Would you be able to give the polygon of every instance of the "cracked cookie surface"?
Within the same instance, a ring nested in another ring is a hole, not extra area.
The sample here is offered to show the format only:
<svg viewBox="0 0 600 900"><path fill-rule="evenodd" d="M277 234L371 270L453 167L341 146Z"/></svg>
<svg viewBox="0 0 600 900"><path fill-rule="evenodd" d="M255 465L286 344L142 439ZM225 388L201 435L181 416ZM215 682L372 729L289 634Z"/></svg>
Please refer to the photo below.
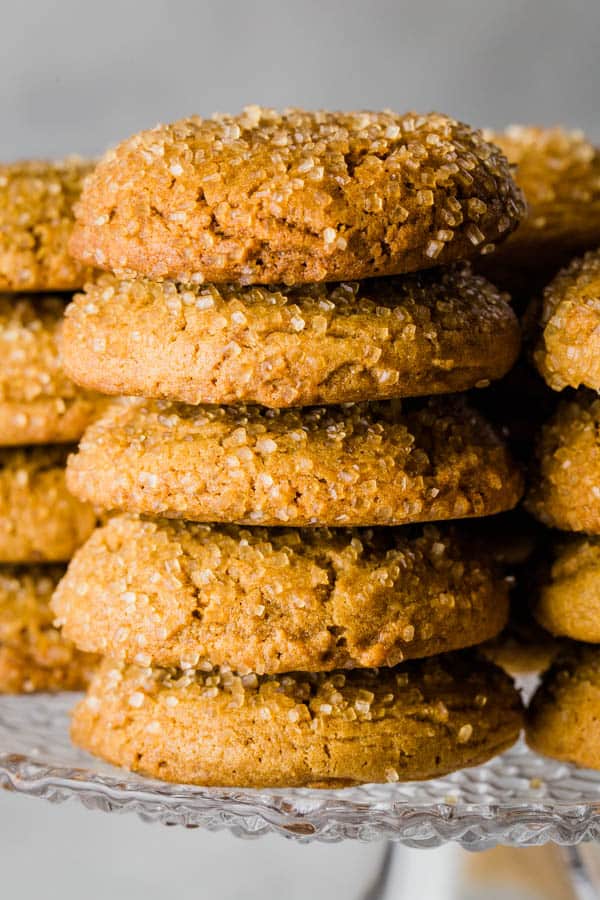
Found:
<svg viewBox="0 0 600 900"><path fill-rule="evenodd" d="M176 286L173 282L123 281L107 274L87 286L84 294L77 295L67 311L64 342L65 368L78 383L104 393L163 398L191 403L255 403L276 408L456 392L503 376L515 361L521 343L518 322L507 300L482 278L472 274L466 265L444 270L369 282L293 287Z"/></svg>
<svg viewBox="0 0 600 900"><path fill-rule="evenodd" d="M156 401L116 402L86 431L77 453L69 458L67 481L74 494L100 508L206 522L229 522L254 525L388 525L487 515L515 506L522 491L522 477L501 440L481 416L468 407L460 396L422 401L400 401L288 410L267 410L257 407L195 407Z"/></svg>
<svg viewBox="0 0 600 900"><path fill-rule="evenodd" d="M238 116L193 117L134 135L105 156L87 182L77 209L77 223L70 246L78 260L125 275L141 275L154 280L170 279L181 282L303 283L350 280L419 270L488 252L515 228L525 208L504 156L470 127L442 115L397 114L390 112L314 112L247 108Z"/></svg>
<svg viewBox="0 0 600 900"><path fill-rule="evenodd" d="M165 520L151 521L126 516L113 518L95 533L76 554L53 599L53 607L67 637L80 648L144 665L173 666L226 665L236 671L251 671L257 674L391 665L409 659L474 645L498 633L508 619L508 586L483 553L473 553L457 529L431 526L395 530L245 529L234 526L211 526Z"/></svg>
<svg viewBox="0 0 600 900"><path fill-rule="evenodd" d="M522 722L521 701L511 681L500 669L470 654L451 654L413 662L389 669L357 669L343 673L296 673L280 676L236 676L229 672L204 672L140 668L105 660L86 694L74 711L71 736L77 745L113 763L163 780L204 785L255 787L341 787L368 782L391 782L432 778L466 766L478 764L509 747L518 737Z"/></svg>

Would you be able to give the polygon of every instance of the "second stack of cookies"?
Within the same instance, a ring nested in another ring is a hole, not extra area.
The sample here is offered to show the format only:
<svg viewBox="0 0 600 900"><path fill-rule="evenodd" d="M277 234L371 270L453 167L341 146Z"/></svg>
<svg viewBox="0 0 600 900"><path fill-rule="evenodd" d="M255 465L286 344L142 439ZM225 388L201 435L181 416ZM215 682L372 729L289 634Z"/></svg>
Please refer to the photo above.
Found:
<svg viewBox="0 0 600 900"><path fill-rule="evenodd" d="M87 682L95 660L78 652L54 627L49 599L75 549L90 535L96 522L93 509L69 494L64 480L67 454L104 403L102 397L77 387L62 371L60 356L61 329L68 298L61 293L82 288L87 269L70 257L67 246L73 223L73 204L79 195L83 178L93 166L81 159L73 158L60 162L31 161L0 164L0 694L82 688Z"/></svg>
<svg viewBox="0 0 600 900"><path fill-rule="evenodd" d="M70 376L90 389L145 398L117 401L86 433L67 470L73 493L105 509L120 511L77 554L53 602L66 634L81 647L108 657L74 718L74 740L104 758L161 778L207 784L246 785L344 784L429 777L484 760L513 742L520 730L520 701L507 675L468 653L438 655L477 644L500 631L507 616L507 585L482 552L474 552L456 526L415 524L491 514L514 507L522 491L521 476L494 430L454 392L484 385L507 372L519 352L519 328L507 300L463 261L510 233L521 214L521 200L502 155L471 129L442 116L276 112L251 108L240 116L186 121L135 136L103 159L84 191L72 247L78 257L108 270L72 302L65 326L65 363ZM410 274L435 264L446 268Z"/></svg>

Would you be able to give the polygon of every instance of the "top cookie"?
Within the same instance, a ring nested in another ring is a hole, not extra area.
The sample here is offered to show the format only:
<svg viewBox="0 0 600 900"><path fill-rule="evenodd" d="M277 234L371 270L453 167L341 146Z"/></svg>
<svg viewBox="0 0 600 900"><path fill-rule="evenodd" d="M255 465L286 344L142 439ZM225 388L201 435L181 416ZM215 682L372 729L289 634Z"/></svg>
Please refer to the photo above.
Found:
<svg viewBox="0 0 600 900"><path fill-rule="evenodd" d="M476 131L446 116L368 112L282 111L247 107L241 115L186 119L133 136L104 157L87 183L77 210L78 222L70 246L77 259L126 275L142 275L155 280L170 279L185 282L299 283L355 279L412 271L488 252L515 227L524 210L521 194L513 182L506 159Z"/></svg>
<svg viewBox="0 0 600 900"><path fill-rule="evenodd" d="M524 280L523 289L541 286L532 279L537 271L542 281L547 280L574 255L600 245L600 150L592 145L580 131L513 125L503 132L484 131L484 138L496 144L516 168L515 177L526 198L528 213L515 234L491 257L485 260L484 272L503 287L508 287L507 277L511 281L510 290L517 291L520 280Z"/></svg>
<svg viewBox="0 0 600 900"><path fill-rule="evenodd" d="M583 258L576 259L551 282L545 290L541 324L543 331L534 359L540 372L550 387L560 390L568 386L575 387L586 386L600 391L600 250L588 252Z"/></svg>
<svg viewBox="0 0 600 900"><path fill-rule="evenodd" d="M73 290L82 286L86 276L86 268L71 257L67 247L73 224L73 205L79 196L84 176L92 169L92 163L73 157L61 162L29 161L0 165L0 291L38 291Z"/></svg>

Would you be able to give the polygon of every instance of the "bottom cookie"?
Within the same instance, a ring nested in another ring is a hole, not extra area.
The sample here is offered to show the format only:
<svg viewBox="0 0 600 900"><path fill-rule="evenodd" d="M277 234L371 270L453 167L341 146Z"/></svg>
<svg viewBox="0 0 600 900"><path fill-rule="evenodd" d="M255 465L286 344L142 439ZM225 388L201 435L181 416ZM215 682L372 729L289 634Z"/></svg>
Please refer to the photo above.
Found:
<svg viewBox="0 0 600 900"><path fill-rule="evenodd" d="M573 643L555 662L545 674L541 684L531 702L527 715L526 739L531 748L541 753L559 760L594 769L600 769L600 647Z"/></svg>
<svg viewBox="0 0 600 900"><path fill-rule="evenodd" d="M98 657L79 651L62 637L58 629L53 626L53 616L49 604L52 593L64 572L63 567L30 567L0 566L0 693L27 693L39 691L77 690L86 687Z"/></svg>
<svg viewBox="0 0 600 900"><path fill-rule="evenodd" d="M517 738L522 724L521 701L508 675L471 653L456 653L403 664L397 668L313 674L297 673L280 676L236 676L227 671L197 672L169 669L148 669L105 661L94 678L87 695L74 710L71 736L77 745L113 763L167 781L214 786L272 787L343 787L361 783L422 780L481 763L510 746Z"/></svg>

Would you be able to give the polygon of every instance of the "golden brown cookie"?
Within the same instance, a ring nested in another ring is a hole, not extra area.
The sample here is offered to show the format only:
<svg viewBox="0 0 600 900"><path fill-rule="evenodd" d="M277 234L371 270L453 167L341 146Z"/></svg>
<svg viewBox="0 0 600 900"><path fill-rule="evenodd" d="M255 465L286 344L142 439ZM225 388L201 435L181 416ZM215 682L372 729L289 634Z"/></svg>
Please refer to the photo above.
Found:
<svg viewBox="0 0 600 900"><path fill-rule="evenodd" d="M73 494L102 508L199 521L262 525L389 525L491 514L516 505L522 489L521 476L492 428L457 397L423 402L366 404L279 411L252 407L194 407L155 401L117 402L85 432L78 453L70 457L67 479Z"/></svg>
<svg viewBox="0 0 600 900"><path fill-rule="evenodd" d="M184 283L223 282L300 284L325 281L342 281L418 270L488 252L516 226L524 210L522 195L513 182L505 156L469 127L443 115L395 114L391 112L309 112L289 109L282 112L250 106L239 116L194 117L137 134L108 153L88 179L77 212L78 223L70 246L78 260L125 275L138 274L154 280L171 279Z"/></svg>
<svg viewBox="0 0 600 900"><path fill-rule="evenodd" d="M482 262L482 269L493 281L517 294L522 291L526 293L543 286L573 256L600 245L600 150L590 143L581 131L567 131L559 127L549 128L515 125L502 132L484 131L484 138L498 146L515 168L515 177L527 200L528 212L515 234L493 254Z"/></svg>
<svg viewBox="0 0 600 900"><path fill-rule="evenodd" d="M580 536L562 541L556 548L555 556L547 580L540 588L534 609L536 617L543 627L553 634L591 643L600 643L600 538Z"/></svg>
<svg viewBox="0 0 600 900"><path fill-rule="evenodd" d="M575 260L554 279L545 290L541 326L543 330L534 358L540 372L550 386L557 391L569 386L576 388L584 386L600 391L600 250L588 252L584 257Z"/></svg>
<svg viewBox="0 0 600 900"><path fill-rule="evenodd" d="M0 449L0 563L60 562L69 560L76 548L82 544L92 531L95 523L95 516L90 507L76 499L68 492L65 482L65 466L69 448L58 445L23 449Z"/></svg>
<svg viewBox="0 0 600 900"><path fill-rule="evenodd" d="M590 392L581 390L576 394L561 401L554 416L542 428L537 447L534 476L526 501L527 508L543 523L564 530L600 533L600 398Z"/></svg>
<svg viewBox="0 0 600 900"><path fill-rule="evenodd" d="M66 301L62 298L46 296L29 297L0 294L0 446L70 442L77 441L106 401L77 387L63 372L60 356L62 325Z"/></svg>
<svg viewBox="0 0 600 900"><path fill-rule="evenodd" d="M503 375L515 361L520 343L518 322L507 300L482 278L472 275L467 265L398 279L379 279L368 282L283 288L222 286L186 287L169 282L121 281L106 274L75 298L68 310L65 328L64 355L66 371L81 385L107 393L163 398L192 403L257 403L274 408L454 392L484 384Z"/></svg>
<svg viewBox="0 0 600 900"><path fill-rule="evenodd" d="M391 782L432 778L465 766L477 765L510 746L519 734L522 719L520 699L509 678L496 667L470 654L450 654L404 664L396 669L358 669L345 673L294 673L282 676L236 676L229 672L183 672L173 669L149 669L105 661L73 715L72 736L76 744L109 761L163 780L208 785L252 787L287 786L340 787L367 782Z"/></svg>
<svg viewBox="0 0 600 900"><path fill-rule="evenodd" d="M600 647L572 642L545 674L528 710L527 717L526 739L530 747L539 752L563 761L594 769L600 769Z"/></svg>
<svg viewBox="0 0 600 900"><path fill-rule="evenodd" d="M0 693L27 693L36 691L78 690L86 686L97 661L95 657L78 651L70 642L63 638L53 623L53 614L49 606L52 593L64 572L63 567L43 566L0 566Z"/></svg>
<svg viewBox="0 0 600 900"><path fill-rule="evenodd" d="M498 633L507 620L508 586L482 554L475 556L456 530L431 526L395 530L245 529L234 526L211 526L165 520L149 521L126 516L111 518L75 555L52 603L65 635L80 648L142 665L196 667L225 665L239 672L273 673L393 665L403 660L473 645Z"/></svg>
<svg viewBox="0 0 600 900"><path fill-rule="evenodd" d="M68 250L68 244L73 225L73 205L80 195L83 178L92 170L92 163L74 156L61 162L30 161L0 164L0 291L68 291L81 287L90 270L72 258Z"/></svg>

